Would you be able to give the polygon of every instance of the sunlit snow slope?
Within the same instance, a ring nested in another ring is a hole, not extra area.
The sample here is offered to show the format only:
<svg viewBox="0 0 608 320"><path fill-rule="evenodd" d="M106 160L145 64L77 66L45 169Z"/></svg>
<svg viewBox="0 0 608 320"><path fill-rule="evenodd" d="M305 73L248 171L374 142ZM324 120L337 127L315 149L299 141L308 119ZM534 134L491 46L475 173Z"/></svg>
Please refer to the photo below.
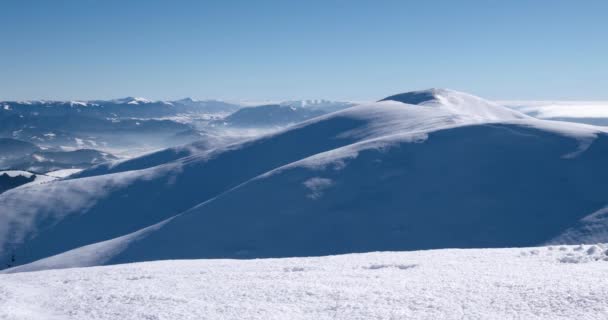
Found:
<svg viewBox="0 0 608 320"><path fill-rule="evenodd" d="M190 155L177 159L170 152L166 162L157 158L154 166L138 165L136 158L129 165L141 169L104 174L18 189L1 195L0 238L3 246L2 261L6 264L13 255L17 265L55 255L45 266L54 268L176 258L242 258L303 256L386 250L406 250L457 247L497 247L534 245L552 241L571 243L586 238L603 242L602 219L595 219L593 231L584 221L607 205L608 169L608 137L602 128L578 124L538 120L471 95L444 89L434 89L392 96L376 103L357 106L309 120L272 135Z"/></svg>
<svg viewBox="0 0 608 320"><path fill-rule="evenodd" d="M598 319L608 313L608 265L605 245L584 246L560 246L516 249L440 250L393 253L371 253L309 258L238 260L194 260L150 262L102 267L56 270L0 275L0 319L309 319L592 319Z"/></svg>

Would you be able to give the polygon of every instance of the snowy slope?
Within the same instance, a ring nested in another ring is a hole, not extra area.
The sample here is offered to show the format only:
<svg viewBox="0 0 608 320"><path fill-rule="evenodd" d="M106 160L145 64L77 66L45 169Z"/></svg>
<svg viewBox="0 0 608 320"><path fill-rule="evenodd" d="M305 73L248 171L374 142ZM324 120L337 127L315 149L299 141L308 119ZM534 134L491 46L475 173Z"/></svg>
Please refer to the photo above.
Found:
<svg viewBox="0 0 608 320"><path fill-rule="evenodd" d="M1 213L0 237L3 247L3 263L15 252L18 265L70 250L70 262L61 266L88 265L157 259L215 257L268 257L317 255L382 250L398 250L428 248L533 245L552 240L587 216L606 205L608 138L600 127L537 120L469 95L447 90L430 90L420 102L391 97L386 101L354 107L310 120L272 135L203 152L144 169L55 182L45 186L10 191L0 196L0 206L8 209ZM141 235L140 231L163 221L167 222ZM85 260L71 259L87 255ZM395 99L419 104L406 104Z"/></svg>
<svg viewBox="0 0 608 320"><path fill-rule="evenodd" d="M0 275L0 319L281 319L600 319L608 313L608 264L605 245L585 246L563 246L513 249L445 250L373 253L307 258L240 260L187 260L163 261L90 268L58 270Z"/></svg>
<svg viewBox="0 0 608 320"><path fill-rule="evenodd" d="M605 204L608 174L604 168L607 159L608 137L598 138L586 152L574 158L563 157L576 148L576 140L534 129L503 125L484 125L459 128L431 133L424 137L392 137L330 151L293 163L255 178L176 217L145 237L132 241L128 239L114 239L92 252L100 255L95 264L102 264L175 258L224 257L241 258L307 256L383 250L405 250L456 247L496 247L533 245L550 241ZM560 243L577 243L581 238L573 237ZM606 241L605 234L596 233L600 238L595 240ZM70 254L78 257L80 248ZM94 257L87 256L87 261L95 261Z"/></svg>
<svg viewBox="0 0 608 320"><path fill-rule="evenodd" d="M200 140L195 142L159 150L142 155L134 158L116 161L107 162L93 166L74 175L73 178L85 177L135 170L139 170L165 164L176 160L205 152L241 141L251 139L251 136L259 136L258 132L243 132L239 130L234 134L225 130L220 134L216 134L209 132Z"/></svg>

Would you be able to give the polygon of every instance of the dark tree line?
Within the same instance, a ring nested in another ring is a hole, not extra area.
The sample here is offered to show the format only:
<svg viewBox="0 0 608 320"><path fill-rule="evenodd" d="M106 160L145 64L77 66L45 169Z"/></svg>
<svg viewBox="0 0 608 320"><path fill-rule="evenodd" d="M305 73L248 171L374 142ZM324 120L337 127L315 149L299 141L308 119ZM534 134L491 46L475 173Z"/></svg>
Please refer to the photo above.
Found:
<svg viewBox="0 0 608 320"><path fill-rule="evenodd" d="M27 177L20 175L13 177L10 176L6 173L4 173L0 175L0 193L4 192L5 191L19 186L24 184L35 180L36 176L34 175Z"/></svg>

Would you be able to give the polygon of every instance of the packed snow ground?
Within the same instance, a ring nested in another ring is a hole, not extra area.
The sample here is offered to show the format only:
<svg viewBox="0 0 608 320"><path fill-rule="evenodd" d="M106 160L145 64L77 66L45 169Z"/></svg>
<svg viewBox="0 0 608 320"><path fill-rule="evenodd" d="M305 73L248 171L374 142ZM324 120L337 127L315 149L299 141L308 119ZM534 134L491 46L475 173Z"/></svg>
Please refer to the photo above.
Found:
<svg viewBox="0 0 608 320"><path fill-rule="evenodd" d="M178 260L0 275L0 319L350 319L596 319L608 313L608 245L599 245L501 249L435 250L427 251L370 253L308 258L241 260Z"/></svg>

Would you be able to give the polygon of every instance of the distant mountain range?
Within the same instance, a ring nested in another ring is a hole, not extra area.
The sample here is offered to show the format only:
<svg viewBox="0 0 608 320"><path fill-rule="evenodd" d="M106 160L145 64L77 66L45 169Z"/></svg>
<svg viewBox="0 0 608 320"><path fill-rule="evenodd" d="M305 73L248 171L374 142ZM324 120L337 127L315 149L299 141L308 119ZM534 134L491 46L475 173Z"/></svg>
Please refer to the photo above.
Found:
<svg viewBox="0 0 608 320"><path fill-rule="evenodd" d="M80 168L84 169L96 164L116 160L115 156L101 151L90 149L63 150L53 149L43 149L31 143L9 138L0 138L0 170L22 170L43 173L63 169Z"/></svg>
<svg viewBox="0 0 608 320"><path fill-rule="evenodd" d="M195 100L190 98L168 101L154 101L143 98L131 97L117 99L81 101L54 101L42 100L20 101L0 101L0 114L5 113L15 115L21 115L35 113L40 116L44 115L59 116L72 113L78 113L97 117L122 118L157 118L174 116L180 114L228 114L246 106L253 107L255 106L218 100ZM324 110L328 112L335 111L354 105L354 103L325 100L296 100L277 103L283 106Z"/></svg>
<svg viewBox="0 0 608 320"><path fill-rule="evenodd" d="M189 98L172 101L153 101L143 98L128 97L112 100L72 101L0 101L0 137L18 139L46 147L65 148L88 148L120 153L124 151L131 153L135 150L142 152L201 140L210 135L219 135L208 131L216 131L222 127L220 120L241 109L243 105L215 100L194 100ZM248 107L244 118L241 114L234 115L235 119L228 122L231 127L270 127L285 126L315 116L351 106L351 103L322 100L307 100L303 101L291 101L279 104L297 111L278 116L271 114L263 107L259 110L254 107Z"/></svg>
<svg viewBox="0 0 608 320"><path fill-rule="evenodd" d="M297 107L286 105L266 105L254 107L243 108L214 123L219 125L223 125L241 127L266 127L283 126L296 123L325 114L324 110Z"/></svg>

